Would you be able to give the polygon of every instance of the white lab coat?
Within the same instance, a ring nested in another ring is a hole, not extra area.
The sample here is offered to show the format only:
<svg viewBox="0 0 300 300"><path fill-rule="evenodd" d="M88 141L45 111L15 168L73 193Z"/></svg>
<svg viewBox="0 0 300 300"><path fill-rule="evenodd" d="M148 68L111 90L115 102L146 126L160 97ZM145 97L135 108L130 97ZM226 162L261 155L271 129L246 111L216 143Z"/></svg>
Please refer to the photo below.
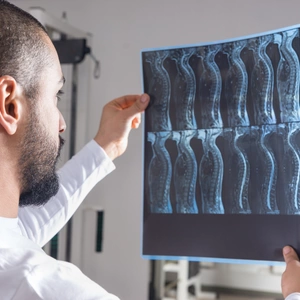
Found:
<svg viewBox="0 0 300 300"><path fill-rule="evenodd" d="M300 293L294 293L292 294L290 294L287 298L286 296L285 300L300 300Z"/></svg>
<svg viewBox="0 0 300 300"><path fill-rule="evenodd" d="M47 255L41 248L63 227L73 214L91 189L104 177L113 170L115 166L95 141L91 141L59 171L60 187L58 194L54 197L43 207L27 207L19 209L19 215L17 219L0 218L0 300L29 300L44 299L83 300L87 299L100 300L119 300L116 296L110 294L86 276L75 266L69 263L56 260Z"/></svg>

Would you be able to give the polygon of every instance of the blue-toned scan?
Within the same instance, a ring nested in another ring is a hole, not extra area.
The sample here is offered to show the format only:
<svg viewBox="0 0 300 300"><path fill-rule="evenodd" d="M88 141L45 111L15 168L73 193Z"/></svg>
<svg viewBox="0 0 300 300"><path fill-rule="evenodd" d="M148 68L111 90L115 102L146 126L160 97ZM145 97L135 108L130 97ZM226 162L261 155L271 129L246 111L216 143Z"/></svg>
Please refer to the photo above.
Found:
<svg viewBox="0 0 300 300"><path fill-rule="evenodd" d="M202 144L204 151L200 164L199 169L199 180L201 189L202 199L202 212L210 214L224 214L224 207L222 201L222 194L223 172L223 161L222 156L216 144L216 140L218 136L222 133L222 129L218 128L219 129L214 129L198 130L197 138L202 140Z"/></svg>
<svg viewBox="0 0 300 300"><path fill-rule="evenodd" d="M253 160L254 178L255 182L254 186L258 189L256 191L257 193L256 198L258 202L254 209L257 213L264 214L279 214L279 211L277 207L276 196L277 170L277 163L271 146L270 139L272 135L276 133L277 128L273 125L261 125L263 126L251 127L251 133L252 137L255 144L256 156Z"/></svg>
<svg viewBox="0 0 300 300"><path fill-rule="evenodd" d="M167 131L172 130L172 127L169 115L169 106L171 94L171 86L169 76L163 65L164 61L168 56L170 51L162 51L156 52L147 53L146 57L146 61L149 65L151 70L151 79L149 83L149 87L148 92L152 99L152 102L149 108L151 112L151 126L153 132L163 131Z"/></svg>
<svg viewBox="0 0 300 300"><path fill-rule="evenodd" d="M254 63L253 68L251 74L251 97L256 100L254 102L253 100L254 112L255 125L272 124L276 124L276 119L273 104L274 80L274 72L273 67L271 61L266 52L266 49L273 37L269 35L256 38L248 40L248 47L253 53Z"/></svg>
<svg viewBox="0 0 300 300"><path fill-rule="evenodd" d="M173 95L176 107L176 117L175 121L176 123L175 130L189 130L196 129L197 127L196 121L194 113L194 105L196 89L196 79L193 70L189 64L189 59L195 53L195 48L185 48L187 49L176 50L172 50L170 55L173 61L174 60L176 64L176 75L173 88Z"/></svg>
<svg viewBox="0 0 300 300"><path fill-rule="evenodd" d="M231 213L246 214L251 213L248 196L248 192L250 176L250 165L248 157L246 152L245 141L247 137L249 137L250 132L249 128L245 127L237 127L233 128L226 128L223 135L227 143L226 153L227 163L227 167L226 174L230 179L231 183L227 185L227 196L229 200L227 206L227 211Z"/></svg>
<svg viewBox="0 0 300 300"><path fill-rule="evenodd" d="M258 215L300 215L300 105L299 101L300 77L300 43L299 28L290 29L223 42L192 46L142 51L144 92L150 94L151 102L145 113L145 134L147 138L145 145L144 201L146 213L225 215L229 214Z"/></svg>
<svg viewBox="0 0 300 300"><path fill-rule="evenodd" d="M242 40L226 44L223 47L223 51L227 56L229 67L226 75L225 82L225 96L227 107L228 121L229 127L247 126L251 125L250 124L248 116L246 103L247 99L248 83L248 76L245 65L241 58L241 52L246 45L246 41Z"/></svg>
<svg viewBox="0 0 300 300"><path fill-rule="evenodd" d="M189 131L173 132L172 137L176 142L178 151L178 154L174 166L174 180L175 188L176 210L177 213L198 213L198 208L196 202L196 197L195 192L196 186L197 166L195 156L193 151L190 145L191 140L198 131L190 130Z"/></svg>
<svg viewBox="0 0 300 300"><path fill-rule="evenodd" d="M153 155L150 162L148 171L149 175L149 188L150 196L149 201L150 205L150 209L152 213L172 213L172 209L170 199L170 187L172 172L172 167L170 157L165 147L165 142L170 136L172 132L164 132L156 133L148 132L148 141L151 143Z"/></svg>
<svg viewBox="0 0 300 300"><path fill-rule="evenodd" d="M300 192L299 188L300 180L300 163L299 142L297 142L297 136L299 141L299 135L300 127L298 123L288 123L286 124L280 124L279 129L279 133L283 138L283 165L282 169L283 173L283 181L284 197L286 204L283 209L285 214L300 214Z"/></svg>
<svg viewBox="0 0 300 300"><path fill-rule="evenodd" d="M280 53L280 59L278 64L277 75L277 87L280 104L280 115L282 123L289 122L300 121L299 98L299 90L300 76L299 59L297 54L293 48L292 45L294 38L299 34L298 29L295 29L275 35L275 41L278 45Z"/></svg>
<svg viewBox="0 0 300 300"><path fill-rule="evenodd" d="M201 128L222 128L223 126L220 109L220 102L222 86L222 79L219 67L218 66L215 61L215 56L221 49L221 45L211 45L206 47L199 47L196 54L201 59L203 71L199 81L199 99L197 99L201 104L200 106L201 108L199 112L195 112L201 114Z"/></svg>

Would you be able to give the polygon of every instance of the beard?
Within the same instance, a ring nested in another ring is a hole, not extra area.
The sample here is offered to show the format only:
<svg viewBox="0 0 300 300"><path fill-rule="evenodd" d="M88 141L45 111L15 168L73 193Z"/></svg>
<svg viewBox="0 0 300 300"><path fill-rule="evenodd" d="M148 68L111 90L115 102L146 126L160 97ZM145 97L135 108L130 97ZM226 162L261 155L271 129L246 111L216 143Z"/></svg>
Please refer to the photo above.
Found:
<svg viewBox="0 0 300 300"><path fill-rule="evenodd" d="M41 206L46 204L50 198L56 195L59 189L59 179L56 170L57 164L64 141L59 135L59 146L57 147L56 141L48 135L45 127L41 125L36 114L33 110L21 145L21 156L19 160L19 173L21 185L21 191L19 203L19 207L30 206Z"/></svg>

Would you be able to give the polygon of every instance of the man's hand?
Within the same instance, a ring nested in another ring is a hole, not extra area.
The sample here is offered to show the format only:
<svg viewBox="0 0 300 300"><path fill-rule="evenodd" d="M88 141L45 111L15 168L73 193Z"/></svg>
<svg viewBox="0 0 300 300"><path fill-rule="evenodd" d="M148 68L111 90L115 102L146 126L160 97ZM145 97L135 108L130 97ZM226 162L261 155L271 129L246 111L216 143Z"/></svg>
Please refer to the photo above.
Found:
<svg viewBox="0 0 300 300"><path fill-rule="evenodd" d="M300 292L300 264L298 256L292 247L288 246L287 246L283 248L283 254L286 264L286 269L282 276L281 284L283 296L285 298L289 295L296 292Z"/></svg>
<svg viewBox="0 0 300 300"><path fill-rule="evenodd" d="M105 151L109 157L113 160L117 157L123 154L127 147L129 134L132 128L138 128L141 121L141 113L147 108L150 98L146 93L142 95L130 95L121 97L111 101L112 102L107 103L103 109L100 125L97 135L94 139Z"/></svg>

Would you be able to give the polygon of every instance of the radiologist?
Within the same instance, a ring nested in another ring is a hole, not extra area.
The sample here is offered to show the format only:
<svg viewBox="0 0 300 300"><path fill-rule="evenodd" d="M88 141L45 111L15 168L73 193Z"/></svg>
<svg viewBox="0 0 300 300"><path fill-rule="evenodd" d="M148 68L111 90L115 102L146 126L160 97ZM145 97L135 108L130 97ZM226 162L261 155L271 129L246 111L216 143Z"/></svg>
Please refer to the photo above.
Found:
<svg viewBox="0 0 300 300"><path fill-rule="evenodd" d="M77 267L69 263L56 260L49 256L41 249L68 221L91 189L105 176L115 168L112 161L126 150L129 134L132 128L138 128L141 120L141 114L150 102L147 94L123 96L110 102L104 107L98 132L94 138L60 170L56 173L56 165L63 142L59 135L67 129L64 119L57 107L57 103L64 79L56 51L44 27L29 14L6 1L0 0L0 180L0 300L25 300L46 299L83 300L87 299L108 300L118 300L116 296L110 294L83 274Z"/></svg>

